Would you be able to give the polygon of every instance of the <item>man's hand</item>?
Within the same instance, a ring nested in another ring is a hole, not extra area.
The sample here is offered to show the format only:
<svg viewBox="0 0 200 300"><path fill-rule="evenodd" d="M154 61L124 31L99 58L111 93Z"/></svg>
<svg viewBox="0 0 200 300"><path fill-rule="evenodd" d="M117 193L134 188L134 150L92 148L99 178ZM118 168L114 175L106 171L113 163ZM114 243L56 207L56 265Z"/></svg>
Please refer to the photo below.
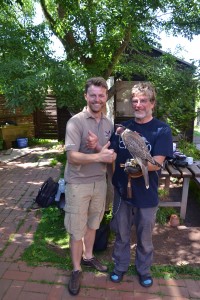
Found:
<svg viewBox="0 0 200 300"><path fill-rule="evenodd" d="M87 141L86 139L86 144L88 149L96 149L98 145L98 138L93 132L89 130L88 132Z"/></svg>
<svg viewBox="0 0 200 300"><path fill-rule="evenodd" d="M113 149L108 149L110 145L110 144L109 140L102 148L100 152L99 151L99 156L100 162L108 163L112 163L116 159L116 155Z"/></svg>

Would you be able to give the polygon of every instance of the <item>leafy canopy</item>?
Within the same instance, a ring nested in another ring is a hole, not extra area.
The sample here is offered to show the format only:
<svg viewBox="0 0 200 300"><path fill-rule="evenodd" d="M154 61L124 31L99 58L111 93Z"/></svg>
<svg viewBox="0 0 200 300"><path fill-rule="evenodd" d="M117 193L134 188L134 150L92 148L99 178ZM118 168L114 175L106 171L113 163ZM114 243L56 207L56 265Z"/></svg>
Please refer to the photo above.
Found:
<svg viewBox="0 0 200 300"><path fill-rule="evenodd" d="M77 111L84 105L83 94L83 88L86 78L93 76L102 76L106 79L110 76L119 76L131 81L133 74L141 75L145 80L150 80L157 86L159 93L158 115L177 121L182 131L184 120L182 111L187 111L188 119L194 118L194 114L191 109L196 94L196 86L199 81L199 75L194 79L194 69L177 66L176 60L169 55L165 56L153 57L151 50L155 47L159 48L159 33L164 30L175 35L180 34L190 39L200 33L200 3L196 0L136 0L83 0L8 0L2 2L2 8L0 12L1 28L0 55L1 59L0 82L1 90L5 94L9 107L23 106L25 110L30 112L38 107L42 107L48 87L55 93L59 107L68 106ZM55 59L51 46L51 40L52 35L56 36L62 44L65 51L65 57L61 59ZM39 25L34 24L35 7L36 1L41 5L45 20Z"/></svg>

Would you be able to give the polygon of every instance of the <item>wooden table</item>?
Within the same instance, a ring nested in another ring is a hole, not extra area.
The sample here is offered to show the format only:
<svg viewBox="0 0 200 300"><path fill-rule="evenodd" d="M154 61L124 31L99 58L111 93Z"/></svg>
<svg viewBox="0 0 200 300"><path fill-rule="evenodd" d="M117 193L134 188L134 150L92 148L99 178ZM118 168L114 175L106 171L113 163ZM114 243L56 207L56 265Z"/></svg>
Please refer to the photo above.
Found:
<svg viewBox="0 0 200 300"><path fill-rule="evenodd" d="M30 124L23 124L19 125L7 125L0 127L0 137L4 142L4 147L2 148L8 149L13 147L12 142L15 142L17 138L27 137L31 137L31 129Z"/></svg>
<svg viewBox="0 0 200 300"><path fill-rule="evenodd" d="M182 186L182 192L181 201L164 201L160 202L160 206L180 207L180 218L185 219L188 197L189 184L190 180L191 179L195 180L199 185L200 183L200 162L198 161L199 162L195 162L191 165L189 165L185 168L179 168L175 169L172 165L168 164L162 171L161 174L161 178L164 178L165 182L165 189L169 190L170 181L170 177L178 178L182 178L183 179Z"/></svg>

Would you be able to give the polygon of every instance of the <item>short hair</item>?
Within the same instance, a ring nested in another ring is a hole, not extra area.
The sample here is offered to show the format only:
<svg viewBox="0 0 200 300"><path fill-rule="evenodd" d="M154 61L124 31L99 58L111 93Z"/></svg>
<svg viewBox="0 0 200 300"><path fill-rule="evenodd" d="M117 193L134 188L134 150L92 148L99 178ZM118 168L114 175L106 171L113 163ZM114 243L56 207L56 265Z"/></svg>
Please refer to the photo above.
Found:
<svg viewBox="0 0 200 300"><path fill-rule="evenodd" d="M99 86L105 88L107 92L108 90L108 86L106 80L102 77L93 77L91 78L86 81L85 88L85 93L87 93L89 87L93 85L95 86Z"/></svg>
<svg viewBox="0 0 200 300"><path fill-rule="evenodd" d="M140 82L136 84L135 84L132 89L131 95L134 96L138 94L143 94L149 97L151 103L152 102L156 102L156 93L155 89L151 83L149 82Z"/></svg>

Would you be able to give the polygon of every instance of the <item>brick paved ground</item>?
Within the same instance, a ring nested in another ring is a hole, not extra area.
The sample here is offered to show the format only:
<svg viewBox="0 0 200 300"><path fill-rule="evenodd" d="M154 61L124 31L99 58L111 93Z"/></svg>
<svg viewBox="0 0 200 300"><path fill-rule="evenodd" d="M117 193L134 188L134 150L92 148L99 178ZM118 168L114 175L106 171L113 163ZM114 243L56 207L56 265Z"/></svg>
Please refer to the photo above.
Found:
<svg viewBox="0 0 200 300"><path fill-rule="evenodd" d="M20 260L20 255L31 242L39 220L36 215L36 211L30 211L29 208L40 187L44 180L51 176L55 179L59 179L59 166L52 168L47 165L45 161L38 161L38 157L46 150L42 148L36 148L33 152L12 162L5 163L0 163L0 250L2 255L0 257L0 299L5 300L13 300L17 299L22 300L41 300L46 299L50 300L71 299L104 299L127 300L132 299L136 300L157 299L173 300L200 299L200 281L188 280L172 280L154 279L154 285L150 288L146 289L140 286L135 276L125 276L123 282L119 284L115 284L111 282L106 274L97 274L85 272L83 275L82 287L80 293L77 297L70 296L66 287L70 273L56 268L42 266L34 267L30 267Z"/></svg>

